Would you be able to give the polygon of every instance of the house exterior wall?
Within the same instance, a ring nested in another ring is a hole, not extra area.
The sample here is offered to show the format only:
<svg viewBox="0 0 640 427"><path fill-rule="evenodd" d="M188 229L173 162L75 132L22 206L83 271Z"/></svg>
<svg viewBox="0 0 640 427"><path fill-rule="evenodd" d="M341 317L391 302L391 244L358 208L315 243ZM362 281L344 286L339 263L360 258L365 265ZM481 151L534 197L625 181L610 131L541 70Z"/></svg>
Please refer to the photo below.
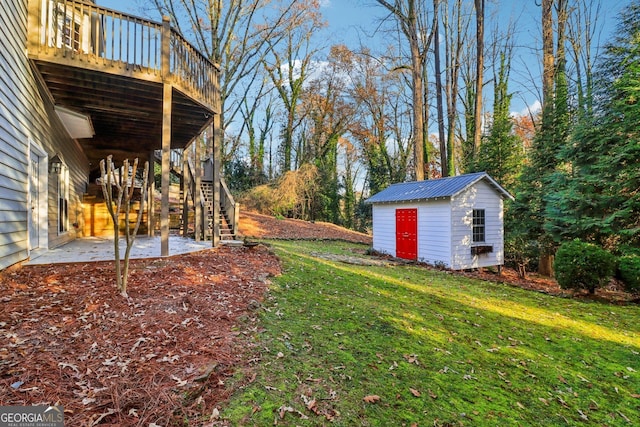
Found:
<svg viewBox="0 0 640 427"><path fill-rule="evenodd" d="M484 181L480 181L451 199L452 246L451 268L456 270L500 265L504 264L503 217L503 200L490 185ZM473 209L485 209L485 243L472 244L472 221ZM493 252L479 255L472 255L470 247L475 245L488 245L493 247Z"/></svg>
<svg viewBox="0 0 640 427"><path fill-rule="evenodd" d="M29 163L31 146L43 155L39 158L42 166L38 179L42 194L46 194L48 199L43 200L44 208L40 220L39 230L47 236L38 240L41 248L54 247L76 238L76 228L71 225L80 218L81 200L88 174L88 163L78 144L70 138L55 113L46 93L40 85L30 65L26 52L27 30L27 0L4 2L0 12L0 26L3 30L3 36L0 40L0 269L28 258L30 249L29 238ZM49 173L46 164L56 153L63 159L69 171L69 232L59 233L57 225L58 205L58 191L57 177Z"/></svg>

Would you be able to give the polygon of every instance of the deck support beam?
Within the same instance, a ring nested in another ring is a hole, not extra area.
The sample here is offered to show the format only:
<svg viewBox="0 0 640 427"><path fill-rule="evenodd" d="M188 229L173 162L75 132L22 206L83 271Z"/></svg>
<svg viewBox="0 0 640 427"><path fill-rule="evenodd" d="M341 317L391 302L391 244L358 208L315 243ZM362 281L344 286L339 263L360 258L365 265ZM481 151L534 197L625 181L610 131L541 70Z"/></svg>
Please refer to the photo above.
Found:
<svg viewBox="0 0 640 427"><path fill-rule="evenodd" d="M202 165L201 142L196 139L195 143L194 176L194 181L195 193L194 197L195 213L195 240L198 242L205 238L204 221L202 202Z"/></svg>
<svg viewBox="0 0 640 427"><path fill-rule="evenodd" d="M155 185L154 172L156 159L154 150L149 152L149 156L148 160L149 166L148 176L149 176L148 182L147 201L147 234L151 237L155 235L155 228L156 224L155 217Z"/></svg>
<svg viewBox="0 0 640 427"><path fill-rule="evenodd" d="M209 126L208 135L209 133L211 139L210 144L208 144L213 164L213 187L212 238L212 246L217 248L220 238L220 192L221 188L220 184L221 170L220 149L222 133L220 131L220 114L215 114L212 122Z"/></svg>
<svg viewBox="0 0 640 427"><path fill-rule="evenodd" d="M170 79L170 48L171 37L170 18L166 16L163 19L163 24L161 42L161 52L162 56L161 61L161 73L163 80L163 96L162 139L161 188L161 256L169 256L169 202L170 180L170 156L171 144L173 88Z"/></svg>
<svg viewBox="0 0 640 427"><path fill-rule="evenodd" d="M171 85L165 83L163 91L163 113L162 136L162 155L161 180L161 256L169 256L169 202L170 180L170 162L171 140L171 130L172 92L173 90Z"/></svg>
<svg viewBox="0 0 640 427"><path fill-rule="evenodd" d="M191 187L191 179L188 161L188 153L186 149L184 149L181 157L182 163L180 166L182 171L180 179L181 191L181 209L182 213L181 217L182 237L187 238L188 236L189 214L189 198L188 193ZM197 141L192 142L197 144Z"/></svg>

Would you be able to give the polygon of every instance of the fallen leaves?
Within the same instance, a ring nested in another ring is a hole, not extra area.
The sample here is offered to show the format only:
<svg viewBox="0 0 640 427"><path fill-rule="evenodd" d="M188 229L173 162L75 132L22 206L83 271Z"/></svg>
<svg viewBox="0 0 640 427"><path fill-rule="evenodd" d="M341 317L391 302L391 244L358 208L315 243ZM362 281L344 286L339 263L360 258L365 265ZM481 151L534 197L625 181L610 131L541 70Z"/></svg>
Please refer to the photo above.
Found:
<svg viewBox="0 0 640 427"><path fill-rule="evenodd" d="M217 403L226 398L225 380L244 353L243 334L238 333L238 318L242 316L250 329L256 317L248 305L262 300L267 287L267 277L280 273L279 261L265 246L250 249L225 247L162 259L132 260L129 287L130 300L119 297L113 287L114 274L112 263L86 263L21 267L17 266L0 272L0 292L3 308L0 312L0 336L3 342L0 352L0 390L0 405L30 405L45 402L64 402L66 421L71 425L151 425L159 419L196 420L214 418Z"/></svg>
<svg viewBox="0 0 640 427"><path fill-rule="evenodd" d="M285 405L278 407L278 412L280 419L284 419L286 413L290 413L295 414L301 419L305 420L309 418L308 416L290 406L283 406Z"/></svg>
<svg viewBox="0 0 640 427"><path fill-rule="evenodd" d="M381 397L377 395L368 395L363 398L363 400L364 402L369 403L376 403L380 401L381 399Z"/></svg>
<svg viewBox="0 0 640 427"><path fill-rule="evenodd" d="M405 354L403 356L408 363L418 365L420 364L418 360L418 356L414 354Z"/></svg>

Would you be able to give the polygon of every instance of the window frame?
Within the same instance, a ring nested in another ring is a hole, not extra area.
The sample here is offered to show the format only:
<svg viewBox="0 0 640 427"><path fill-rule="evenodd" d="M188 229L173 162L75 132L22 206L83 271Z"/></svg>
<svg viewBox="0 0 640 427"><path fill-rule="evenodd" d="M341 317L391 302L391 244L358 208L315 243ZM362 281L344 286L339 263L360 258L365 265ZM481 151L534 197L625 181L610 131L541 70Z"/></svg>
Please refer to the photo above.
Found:
<svg viewBox="0 0 640 427"><path fill-rule="evenodd" d="M472 211L472 243L486 243L486 209L475 209L475 207Z"/></svg>

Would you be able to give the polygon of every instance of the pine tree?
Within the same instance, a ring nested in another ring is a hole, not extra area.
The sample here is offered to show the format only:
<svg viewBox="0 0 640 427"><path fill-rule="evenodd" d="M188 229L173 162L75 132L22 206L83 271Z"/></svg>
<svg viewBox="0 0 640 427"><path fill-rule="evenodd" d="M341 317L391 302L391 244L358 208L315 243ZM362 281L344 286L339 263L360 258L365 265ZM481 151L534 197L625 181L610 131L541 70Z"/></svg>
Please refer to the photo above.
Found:
<svg viewBox="0 0 640 427"><path fill-rule="evenodd" d="M474 169L478 171L486 171L502 185L509 190L513 190L520 172L523 158L522 146L518 137L513 130L513 122L510 116L510 108L512 95L508 93L508 84L510 64L506 55L502 53L494 91L493 114L493 122L488 136L484 140L480 148Z"/></svg>
<svg viewBox="0 0 640 427"><path fill-rule="evenodd" d="M634 2L622 14L616 37L608 46L598 71L599 76L593 112L584 112L573 132L572 141L559 153L565 167L555 172L553 184L555 191L547 196L546 223L544 228L558 241L577 237L606 246L612 246L622 243L639 245L640 241L640 133L637 126L640 121L640 42L636 36L640 30L640 4Z"/></svg>

